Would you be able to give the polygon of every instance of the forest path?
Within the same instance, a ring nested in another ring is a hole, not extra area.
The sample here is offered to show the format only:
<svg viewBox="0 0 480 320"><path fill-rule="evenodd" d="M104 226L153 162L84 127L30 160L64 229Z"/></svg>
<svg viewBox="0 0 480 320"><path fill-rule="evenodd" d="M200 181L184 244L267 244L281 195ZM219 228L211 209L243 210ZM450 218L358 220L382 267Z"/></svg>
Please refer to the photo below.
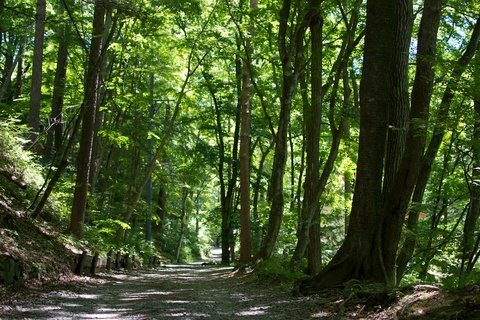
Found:
<svg viewBox="0 0 480 320"><path fill-rule="evenodd" d="M291 319L324 318L333 319L337 317L318 312L321 307L316 299L292 297L289 290L263 284L254 277L234 275L232 268L213 266L189 265L171 265L166 267L149 270L138 270L102 275L97 284L52 291L14 306L0 309L0 319L197 319L201 318L216 319Z"/></svg>

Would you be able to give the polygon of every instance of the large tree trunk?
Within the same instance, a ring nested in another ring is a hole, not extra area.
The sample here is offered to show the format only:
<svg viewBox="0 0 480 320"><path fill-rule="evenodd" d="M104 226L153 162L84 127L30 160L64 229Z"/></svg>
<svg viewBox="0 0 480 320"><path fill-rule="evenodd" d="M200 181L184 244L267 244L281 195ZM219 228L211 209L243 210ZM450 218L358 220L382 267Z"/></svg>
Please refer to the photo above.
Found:
<svg viewBox="0 0 480 320"><path fill-rule="evenodd" d="M36 5L36 15L35 32L34 51L30 98L30 107L28 117L28 125L32 131L30 134L30 138L31 142L35 142L37 138L40 124L40 111L41 97L42 75L43 52L44 38L44 33L45 29L44 26L46 11L46 0L37 0Z"/></svg>
<svg viewBox="0 0 480 320"><path fill-rule="evenodd" d="M91 162L90 177L90 191L93 195L96 189L96 184L100 173L101 165L109 141L109 137L101 137L95 135L93 146L93 157ZM103 37L102 47L107 48L113 39L113 33L118 37L117 28L118 14L112 17L112 13L113 9L110 7L106 7L106 14ZM109 90L104 86L102 86L99 95L99 108L95 121L95 130L98 132L108 122L110 114L101 111L103 105L107 104L107 99L111 98L114 90ZM100 79L101 83L106 83L111 75L111 70L113 67L114 56L112 56L110 65L107 64L109 57L106 50L104 50L105 54L102 54L101 61L100 74L101 78Z"/></svg>
<svg viewBox="0 0 480 320"><path fill-rule="evenodd" d="M406 137L401 134L393 140L388 140L386 160L391 159L392 168L385 168L383 193L384 201L381 216L382 221L381 230L377 230L373 251L374 260L382 261L382 270L385 274L384 282L391 285L396 284L396 259L399 241L409 203L418 175L421 165L421 158L423 154L427 129L426 123L429 115L429 103L412 105L408 116L409 103L408 90L408 58L412 32L413 20L413 5L411 0L397 1L395 5L396 13L396 22L394 34L394 50L392 58L392 69L390 81L392 89L390 113L398 117L409 118ZM407 121L394 121L394 123L407 125ZM387 135L391 137L391 131ZM392 183L386 183L387 179ZM396 146L395 150L390 148Z"/></svg>
<svg viewBox="0 0 480 320"><path fill-rule="evenodd" d="M388 112L392 95L391 75L395 33L398 9L387 0L368 0L367 5L367 21L365 33L365 42L363 66L360 93L360 131L357 170L357 177L348 232L344 242L329 264L315 277L298 283L298 290L307 291L312 287L321 287L334 285L353 278L368 279L386 283L388 280L383 262L373 251L376 241L376 237L382 224L382 195L383 169Z"/></svg>
<svg viewBox="0 0 480 320"><path fill-rule="evenodd" d="M95 118L97 111L99 88L99 71L101 59L102 43L102 37L98 35L103 34L105 10L104 4L102 0L95 0L92 38L89 56L89 62L85 85L85 95L83 104L84 112L82 122L82 129L79 152L77 160L77 172L73 203L71 216L70 229L75 237L79 239L83 239L83 227L87 202L88 187L91 164L95 127Z"/></svg>
<svg viewBox="0 0 480 320"><path fill-rule="evenodd" d="M410 106L409 102L408 69L408 59L412 25L412 12L408 12L412 8L405 8L410 5L403 0L404 5L399 3L399 9L396 13L397 17L397 24L405 25L405 30L395 32L394 37L392 61L391 77L390 80L392 89L389 110L387 114L388 119L387 138L384 173L383 190L384 197L388 195L401 162L405 148L407 132L407 126L408 114Z"/></svg>
<svg viewBox="0 0 480 320"><path fill-rule="evenodd" d="M321 240L321 216L320 207L319 205L316 212L315 212L310 225L309 232L309 238L307 254L307 270L308 274L312 275L316 275L321 271L322 261L322 256L323 254Z"/></svg>

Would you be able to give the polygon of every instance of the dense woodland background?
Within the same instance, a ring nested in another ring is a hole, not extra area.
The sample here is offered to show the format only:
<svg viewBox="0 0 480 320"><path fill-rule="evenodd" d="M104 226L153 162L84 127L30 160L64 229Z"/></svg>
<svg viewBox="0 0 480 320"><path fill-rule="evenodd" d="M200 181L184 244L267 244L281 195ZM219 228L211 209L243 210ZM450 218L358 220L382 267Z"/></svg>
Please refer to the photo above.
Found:
<svg viewBox="0 0 480 320"><path fill-rule="evenodd" d="M453 286L479 282L480 152L480 2L456 0L312 0L308 1L234 0L133 0L0 0L0 201L2 209L13 208L25 219L52 224L66 242L95 253L122 252L140 257L146 265L161 254L176 262L194 260L214 245L222 248L222 262L251 267L266 263L276 270L305 273L314 276L298 283L300 292L356 278L392 284L425 282ZM2 236L22 237L3 224Z"/></svg>

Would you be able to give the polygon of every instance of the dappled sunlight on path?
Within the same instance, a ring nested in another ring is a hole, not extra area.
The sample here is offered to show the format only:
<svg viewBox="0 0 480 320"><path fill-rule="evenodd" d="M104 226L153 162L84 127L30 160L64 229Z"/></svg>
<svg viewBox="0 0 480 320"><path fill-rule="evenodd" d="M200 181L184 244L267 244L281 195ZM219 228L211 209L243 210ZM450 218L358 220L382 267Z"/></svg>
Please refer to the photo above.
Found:
<svg viewBox="0 0 480 320"><path fill-rule="evenodd" d="M195 319L201 318L218 319L244 318L275 319L303 319L312 317L313 302L306 298L292 298L288 292L269 287L257 282L253 284L251 278L232 275L232 268L220 267L207 267L196 265L186 265L122 273L118 273L104 276L106 283L98 285L80 288L74 292L64 290L51 292L20 306L13 306L4 312L4 318L0 311L0 318L5 319Z"/></svg>

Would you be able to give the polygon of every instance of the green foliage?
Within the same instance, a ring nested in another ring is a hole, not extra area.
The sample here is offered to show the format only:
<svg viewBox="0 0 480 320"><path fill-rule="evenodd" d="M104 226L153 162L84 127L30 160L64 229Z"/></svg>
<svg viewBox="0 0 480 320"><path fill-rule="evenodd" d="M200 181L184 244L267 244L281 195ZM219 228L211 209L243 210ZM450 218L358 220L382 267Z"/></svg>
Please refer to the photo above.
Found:
<svg viewBox="0 0 480 320"><path fill-rule="evenodd" d="M13 166L17 168L22 172L26 182L31 183L35 186L42 182L40 175L41 171L39 166L35 164L36 158L32 152L28 150L28 145L29 141L24 137L27 135L28 130L26 126L20 124L20 120L12 118L2 119L0 123L0 146L2 150L1 156L5 166Z"/></svg>
<svg viewBox="0 0 480 320"><path fill-rule="evenodd" d="M461 274L460 274L458 278L456 278L457 282L455 283L459 285L460 286L473 285L478 285L480 282L480 268L478 267L477 267L473 269L471 273L466 276Z"/></svg>
<svg viewBox="0 0 480 320"><path fill-rule="evenodd" d="M65 226L70 222L71 207L71 203L73 198L72 191L74 188L74 183L71 176L66 174L60 181L57 185L53 193L50 195L49 200L44 210L44 216L47 215L51 217L51 221L55 222L56 221L62 224L62 229L65 230L69 227Z"/></svg>
<svg viewBox="0 0 480 320"><path fill-rule="evenodd" d="M270 283L279 284L284 287L288 288L292 287L294 281L304 278L307 276L305 273L299 272L291 272L288 267L289 263L289 256L275 255L270 259L262 262L256 269L256 273L261 281L266 284Z"/></svg>
<svg viewBox="0 0 480 320"><path fill-rule="evenodd" d="M94 247L96 251L103 252L116 248L115 241L115 235L119 227L125 230L129 230L131 228L130 225L120 220L116 220L108 218L104 220L92 220L92 225L86 225L84 232L84 238L90 246Z"/></svg>
<svg viewBox="0 0 480 320"><path fill-rule="evenodd" d="M293 213L286 212L283 219L282 226L278 239L277 250L277 254L282 255L286 259L291 256L291 255L295 249L296 241L296 226L298 222L298 215Z"/></svg>
<svg viewBox="0 0 480 320"><path fill-rule="evenodd" d="M101 75L102 80L101 101L93 170L97 180L92 182L85 225L85 239L81 242L70 240L78 247L85 245L103 252L114 249L139 255L145 261L161 252L174 261L179 236L181 211L185 210L187 226L182 244L181 261L198 260L221 235L220 172L226 184L238 159L234 158L234 135L239 103L240 67L245 60L244 42L250 28L254 29L251 42L254 49L250 60L252 77L251 105L251 197L257 196L256 208L252 208L252 228L255 232L254 247L258 247L268 222L272 167L282 85L281 67L277 39L281 1L260 2L258 10L247 10L247 2L190 0L125 1L115 2L122 8L109 8L107 21L112 23L104 35L109 35L109 46L105 47ZM445 137L434 164L422 207L426 217L420 221L417 233L417 251L411 261L404 282L427 281L456 286L459 276L458 249L461 245L464 209L469 200L469 176L474 158L472 137L477 119L471 103L479 88L472 79L478 72L476 64L468 65L467 75L456 81L455 95L447 118L437 114L444 91L471 32L479 7L477 3L455 0L444 6L439 34L434 93L430 119L417 125L427 126L430 137L436 124L445 131ZM330 260L345 237L345 223L351 208L352 194L346 193L345 184L354 187L359 133L358 85L361 77L362 41L353 51L347 62L345 83L342 78L334 90L332 85L335 77L341 77L335 68L351 22L342 20L354 12L355 1L328 2L322 2L323 33L322 71L324 84L320 152L318 156L324 165L332 143L331 125L338 126L339 118L348 117L348 131L342 141L338 158L321 199L322 250L324 262ZM2 41L0 67L2 83L7 77L7 69L20 50L20 40L25 39L27 44L23 56L27 67L22 94L15 96L17 69L13 73L0 106L0 166L28 185L26 192L0 178L0 189L2 197L22 208L26 208L44 181L49 164L30 150L26 125L29 103L35 0L6 0L0 19ZM71 11L60 16L57 3L48 2L43 66L41 122L44 128L48 127L60 36L58 30L68 22L73 29L66 35L69 53L64 92L64 145L72 133L72 124L83 100L84 72L89 48L93 7L92 2L68 1ZM260 266L259 274L266 279L292 281L304 275L285 271L296 244L296 230L304 192L301 188L305 175L303 93L310 94L309 87L294 96L289 132L291 140L285 174L285 209L275 257ZM43 216L67 234L79 147L76 143L67 168L51 195ZM170 126L177 101L179 111L171 132L156 161L152 177L153 196L151 208L147 202L147 193L143 192L131 217L124 217L145 177L151 154L155 153ZM230 225L238 236L239 226L238 181L234 181ZM154 220L153 242L144 241L146 212L152 212ZM163 222L156 213L158 191L161 187L167 193ZM354 38L360 36L365 26L365 0L360 6L359 26L352 34ZM311 54L308 30L305 42L305 74L309 73ZM423 2L413 1L420 19ZM474 269L467 282L478 280L478 270ZM126 230L125 238L117 239L118 230ZM189 191L185 207L182 201L185 188ZM46 134L42 131L39 142L47 144ZM414 75L412 46L410 75ZM219 161L223 158L224 171L219 172ZM161 223L162 234L155 234ZM343 101L348 91L350 100ZM413 29L418 30L418 18Z"/></svg>
<svg viewBox="0 0 480 320"><path fill-rule="evenodd" d="M5 171L14 176L17 181L25 183L27 192L31 198L44 182L43 173L43 169L38 163L38 158L35 154L28 150L28 142L25 138L27 135L27 127L19 124L20 120L12 118L0 118L0 168ZM0 178L3 182L0 185L1 194L11 196L22 201L28 201L23 195L24 191L9 181L4 177L0 176ZM28 204L24 202L23 206Z"/></svg>

